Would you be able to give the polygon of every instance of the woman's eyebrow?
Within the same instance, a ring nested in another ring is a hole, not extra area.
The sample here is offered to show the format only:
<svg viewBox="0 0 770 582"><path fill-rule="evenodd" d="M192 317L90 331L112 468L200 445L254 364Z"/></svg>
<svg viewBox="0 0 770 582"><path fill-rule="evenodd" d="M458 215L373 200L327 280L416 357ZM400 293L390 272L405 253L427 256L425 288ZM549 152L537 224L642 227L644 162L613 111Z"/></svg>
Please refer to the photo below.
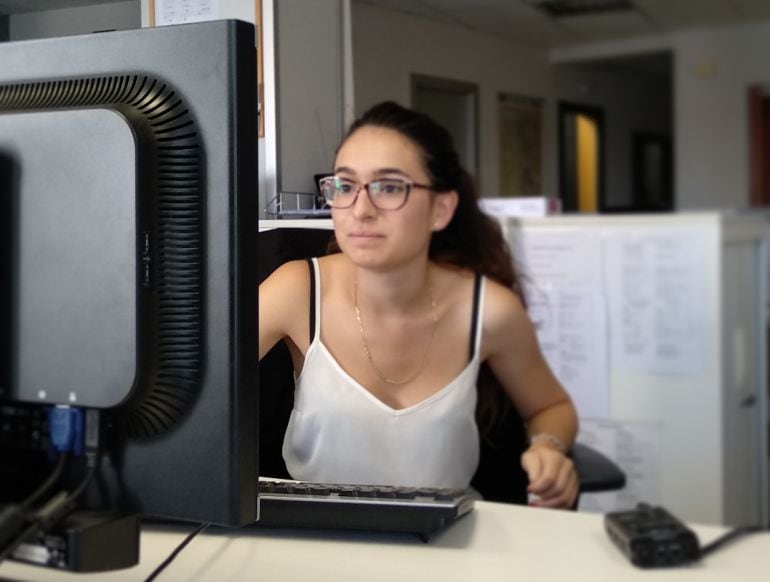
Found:
<svg viewBox="0 0 770 582"><path fill-rule="evenodd" d="M356 172L351 168L343 166L339 167L335 167L334 173L341 173L356 174Z"/></svg>
<svg viewBox="0 0 770 582"><path fill-rule="evenodd" d="M389 168L381 168L375 171L374 174L379 176L386 175L397 174L406 177L410 177L407 173L402 170L398 168Z"/></svg>
<svg viewBox="0 0 770 582"><path fill-rule="evenodd" d="M381 176L397 174L406 178L410 178L410 176L407 172L395 167L386 167L377 169L373 173L374 176ZM340 173L344 174L357 175L357 172L352 168L345 166L335 167L334 174Z"/></svg>

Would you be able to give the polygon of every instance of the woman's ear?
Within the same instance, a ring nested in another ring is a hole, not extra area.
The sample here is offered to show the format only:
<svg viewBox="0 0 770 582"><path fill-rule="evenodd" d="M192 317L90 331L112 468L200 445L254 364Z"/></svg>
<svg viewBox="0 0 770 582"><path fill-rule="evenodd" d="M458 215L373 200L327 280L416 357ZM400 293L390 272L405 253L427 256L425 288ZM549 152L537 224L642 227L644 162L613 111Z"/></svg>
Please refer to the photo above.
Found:
<svg viewBox="0 0 770 582"><path fill-rule="evenodd" d="M459 202L459 198L456 191L450 191L448 192L441 192L435 195L433 200L432 223L431 227L433 231L441 231L449 224L453 217Z"/></svg>

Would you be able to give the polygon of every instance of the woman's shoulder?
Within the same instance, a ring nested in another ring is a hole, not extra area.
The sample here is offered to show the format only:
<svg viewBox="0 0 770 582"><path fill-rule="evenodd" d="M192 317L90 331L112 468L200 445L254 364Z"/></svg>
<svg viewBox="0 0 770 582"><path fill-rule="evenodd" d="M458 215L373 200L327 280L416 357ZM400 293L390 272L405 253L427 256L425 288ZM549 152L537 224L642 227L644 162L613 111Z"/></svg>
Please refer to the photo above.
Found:
<svg viewBox="0 0 770 582"><path fill-rule="evenodd" d="M485 328L494 334L519 325L528 322L528 315L520 297L510 288L493 279L487 278L485 286L484 311Z"/></svg>
<svg viewBox="0 0 770 582"><path fill-rule="evenodd" d="M280 283L285 285L298 284L303 281L309 281L309 266L307 261L303 259L288 261L279 266L268 278L267 281Z"/></svg>
<svg viewBox="0 0 770 582"><path fill-rule="evenodd" d="M311 283L310 268L306 260L293 260L282 264L271 273L259 287L260 299L269 300L271 305L275 306L282 305L290 306L307 300L310 296L310 287Z"/></svg>

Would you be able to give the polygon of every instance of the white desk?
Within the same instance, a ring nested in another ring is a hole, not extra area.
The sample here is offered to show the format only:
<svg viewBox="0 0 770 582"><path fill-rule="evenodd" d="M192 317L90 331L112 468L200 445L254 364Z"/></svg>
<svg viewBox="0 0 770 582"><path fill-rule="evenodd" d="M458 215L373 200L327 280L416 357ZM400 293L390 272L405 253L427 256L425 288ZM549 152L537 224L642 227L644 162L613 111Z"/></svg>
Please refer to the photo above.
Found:
<svg viewBox="0 0 770 582"><path fill-rule="evenodd" d="M426 544L412 537L278 530L210 530L194 539L158 578L158 582L171 581L203 581L330 582L357 581L494 582L582 581L591 582L676 582L680 581L763 582L770 580L770 533L752 534L724 547L694 566L650 571L637 569L612 545L604 531L601 515L551 510L478 502L474 511ZM155 526L142 535L141 562L136 568L106 574L76 575L9 562L0 566L1 581L72 580L141 581L168 555L193 527L163 528ZM694 527L703 545L714 539L725 530L719 526Z"/></svg>

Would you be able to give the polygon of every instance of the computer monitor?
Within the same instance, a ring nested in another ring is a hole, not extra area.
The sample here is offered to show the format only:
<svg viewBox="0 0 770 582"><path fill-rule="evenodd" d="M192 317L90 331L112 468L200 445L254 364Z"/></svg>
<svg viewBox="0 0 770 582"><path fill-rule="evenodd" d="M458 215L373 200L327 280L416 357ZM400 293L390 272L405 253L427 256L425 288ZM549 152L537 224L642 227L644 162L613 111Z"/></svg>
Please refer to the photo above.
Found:
<svg viewBox="0 0 770 582"><path fill-rule="evenodd" d="M50 472L51 464L35 429L21 417L45 406L66 405L102 411L104 460L82 502L84 506L228 525L242 525L256 519L257 439L257 122L255 36L253 25L235 21L212 22L0 44L0 405L11 428L0 437L0 503L15 475L32 484Z"/></svg>

